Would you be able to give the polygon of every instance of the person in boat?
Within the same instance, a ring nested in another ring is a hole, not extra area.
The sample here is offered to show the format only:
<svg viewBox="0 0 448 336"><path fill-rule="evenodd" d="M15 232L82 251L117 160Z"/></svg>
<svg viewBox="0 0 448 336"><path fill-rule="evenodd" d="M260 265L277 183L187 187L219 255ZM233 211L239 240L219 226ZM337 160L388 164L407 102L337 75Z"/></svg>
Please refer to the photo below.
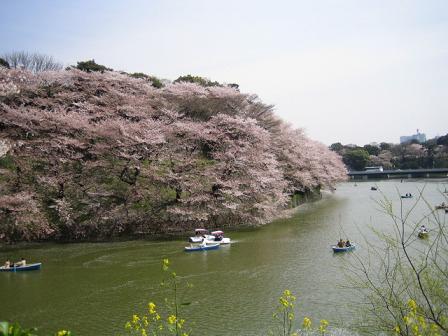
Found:
<svg viewBox="0 0 448 336"><path fill-rule="evenodd" d="M4 268L10 268L11 267L11 263L9 259L7 260L6 261L3 267Z"/></svg>
<svg viewBox="0 0 448 336"><path fill-rule="evenodd" d="M345 247L350 247L351 245L350 241L347 239L345 243Z"/></svg>
<svg viewBox="0 0 448 336"><path fill-rule="evenodd" d="M26 266L26 260L24 258L20 258L22 259L14 264L16 267L25 266Z"/></svg>
<svg viewBox="0 0 448 336"><path fill-rule="evenodd" d="M207 246L206 239L204 238L200 245L202 247L203 247Z"/></svg>
<svg viewBox="0 0 448 336"><path fill-rule="evenodd" d="M423 233L427 233L427 229L426 229L425 225L422 225L420 228L420 232Z"/></svg>
<svg viewBox="0 0 448 336"><path fill-rule="evenodd" d="M340 239L337 244L337 246L342 248L343 247L345 246L345 242L341 239Z"/></svg>

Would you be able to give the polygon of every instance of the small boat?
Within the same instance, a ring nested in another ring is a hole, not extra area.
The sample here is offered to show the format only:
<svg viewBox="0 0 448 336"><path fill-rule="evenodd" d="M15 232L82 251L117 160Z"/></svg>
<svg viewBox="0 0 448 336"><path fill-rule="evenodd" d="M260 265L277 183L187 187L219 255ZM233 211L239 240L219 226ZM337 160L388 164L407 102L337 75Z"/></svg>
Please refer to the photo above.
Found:
<svg viewBox="0 0 448 336"><path fill-rule="evenodd" d="M377 187L373 187L372 185L371 190L376 191L377 189Z"/></svg>
<svg viewBox="0 0 448 336"><path fill-rule="evenodd" d="M216 243L221 244L230 244L231 241L230 238L226 237L224 237L224 232L220 230L216 231L212 231L210 235L206 235L206 243L208 244L212 244Z"/></svg>
<svg viewBox="0 0 448 336"><path fill-rule="evenodd" d="M339 247L336 245L334 245L332 246L333 252L337 253L338 252L345 252L349 251L354 250L356 246L355 244L351 244L350 246Z"/></svg>
<svg viewBox="0 0 448 336"><path fill-rule="evenodd" d="M444 203L440 204L442 205L436 205L435 208L436 210L445 209L445 210L448 209L448 205L447 205Z"/></svg>
<svg viewBox="0 0 448 336"><path fill-rule="evenodd" d="M418 238L419 238L423 239L428 237L429 234L428 231L419 231L418 234Z"/></svg>
<svg viewBox="0 0 448 336"><path fill-rule="evenodd" d="M184 248L186 252L200 251L213 250L218 249L220 246L221 245L217 243L215 244L206 245L202 246L203 245L192 246L186 247Z"/></svg>
<svg viewBox="0 0 448 336"><path fill-rule="evenodd" d="M195 236L191 237L189 237L189 242L196 243L201 243L205 237L209 234L209 231L207 229L199 228L200 229L195 229Z"/></svg>
<svg viewBox="0 0 448 336"><path fill-rule="evenodd" d="M3 266L0 267L0 272L14 272L25 271L40 270L41 266L41 263L35 263L31 264L28 264L24 266L12 266L8 268L6 268Z"/></svg>
<svg viewBox="0 0 448 336"><path fill-rule="evenodd" d="M410 198L414 197L411 195L401 195L401 198L404 198L402 199L406 198Z"/></svg>

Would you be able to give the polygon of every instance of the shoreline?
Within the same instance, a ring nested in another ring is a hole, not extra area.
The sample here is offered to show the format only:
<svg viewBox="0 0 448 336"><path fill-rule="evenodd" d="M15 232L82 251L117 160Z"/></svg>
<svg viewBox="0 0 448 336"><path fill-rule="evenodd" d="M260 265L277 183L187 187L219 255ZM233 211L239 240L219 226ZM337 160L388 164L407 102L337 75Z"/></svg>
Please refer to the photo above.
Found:
<svg viewBox="0 0 448 336"><path fill-rule="evenodd" d="M42 244L54 244L58 245L71 244L94 243L96 244L120 242L135 241L152 241L156 242L171 241L180 241L186 239L191 236L192 232L179 231L179 232L166 233L162 234L139 234L118 236L102 239L70 240L60 240L50 239L46 240L24 241L11 242L7 243L0 242L0 250L8 250L8 248L30 248ZM332 191L322 190L318 196L311 197L305 201L292 208L281 210L277 216L268 222L262 224L252 225L248 225L237 227L223 227L228 232L248 232L270 224L278 220L290 218L294 216L298 211L310 204L315 203L327 198L325 195L331 195ZM213 228L209 230L222 229L223 228Z"/></svg>

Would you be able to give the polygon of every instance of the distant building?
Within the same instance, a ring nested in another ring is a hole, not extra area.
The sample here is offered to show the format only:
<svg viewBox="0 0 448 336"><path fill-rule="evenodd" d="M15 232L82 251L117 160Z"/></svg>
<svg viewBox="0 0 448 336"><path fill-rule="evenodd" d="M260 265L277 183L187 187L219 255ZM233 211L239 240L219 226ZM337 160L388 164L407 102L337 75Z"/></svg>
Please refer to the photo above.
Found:
<svg viewBox="0 0 448 336"><path fill-rule="evenodd" d="M383 171L383 167L381 166L373 166L369 167L365 167L365 171L377 171L381 172Z"/></svg>
<svg viewBox="0 0 448 336"><path fill-rule="evenodd" d="M400 136L400 142L401 144L409 142L413 140L417 140L420 143L426 142L426 136L424 133L420 133L418 128L417 130L417 134L412 135L408 136Z"/></svg>

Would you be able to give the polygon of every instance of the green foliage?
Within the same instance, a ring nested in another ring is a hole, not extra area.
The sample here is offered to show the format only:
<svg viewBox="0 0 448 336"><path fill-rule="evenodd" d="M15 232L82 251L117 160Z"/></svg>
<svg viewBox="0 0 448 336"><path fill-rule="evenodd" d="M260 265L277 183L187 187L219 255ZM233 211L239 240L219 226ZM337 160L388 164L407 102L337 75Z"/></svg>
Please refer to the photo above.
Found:
<svg viewBox="0 0 448 336"><path fill-rule="evenodd" d="M132 204L132 209L139 211L145 212L151 210L153 207L153 202L148 198L144 198L146 199L142 199L137 202Z"/></svg>
<svg viewBox="0 0 448 336"><path fill-rule="evenodd" d="M374 231L378 238L379 242L366 241L368 256L349 263L346 267L347 282L355 289L359 290L361 305L357 306L356 311L362 319L361 328L370 333L377 334L394 334L405 336L446 335L448 331L448 316L447 312L448 298L446 263L448 254L447 239L447 233L443 222L437 212L423 197L421 190L413 205L406 210L402 203L399 209L394 209L392 202L385 197L377 204L389 218L391 229L386 232ZM424 244L417 238L419 229L423 223L428 229L428 236ZM415 216L416 209L421 209L420 202L427 206L427 212L422 215ZM366 312L359 311L359 307L364 305Z"/></svg>
<svg viewBox="0 0 448 336"><path fill-rule="evenodd" d="M434 323L424 315L422 313L422 308L418 306L414 299L409 299L407 303L407 307L403 307L402 310L404 314L403 319L393 329L396 335L404 335L431 336L441 336L441 330L439 326L435 323Z"/></svg>
<svg viewBox="0 0 448 336"><path fill-rule="evenodd" d="M17 323L11 324L7 322L0 322L0 336L33 336L37 335L35 333L36 329L24 329Z"/></svg>
<svg viewBox="0 0 448 336"><path fill-rule="evenodd" d="M92 59L92 60L83 61L77 62L77 64L76 68L83 71L88 72L99 72L103 73L105 71L113 71L113 69L109 68L106 67L106 66L98 64Z"/></svg>
<svg viewBox="0 0 448 336"><path fill-rule="evenodd" d="M279 303L273 316L275 320L279 323L280 327L280 334L284 336L291 335L295 315L294 314L294 305L296 298L289 290L285 290L282 295L279 299Z"/></svg>
<svg viewBox="0 0 448 336"><path fill-rule="evenodd" d="M165 298L165 308L160 308L153 302L149 302L146 313L141 315L137 314L133 314L132 319L125 324L125 328L130 335L146 336L151 335L155 336L160 335L166 335L187 336L191 333L186 326L186 321L182 316L181 308L190 305L190 302L181 302L181 296L180 289L191 288L192 286L188 283L184 286L180 279L174 271L170 269L170 262L167 258L162 260L162 270L166 276L160 286L170 289L171 297Z"/></svg>
<svg viewBox="0 0 448 336"><path fill-rule="evenodd" d="M115 176L111 176L109 175L106 182L105 189L116 194L117 196L121 195L125 193L129 190L129 184L121 180L119 177Z"/></svg>
<svg viewBox="0 0 448 336"><path fill-rule="evenodd" d="M373 155L377 156L380 152L381 149L379 147L367 144L367 145L364 146L364 149L370 154L368 155Z"/></svg>
<svg viewBox="0 0 448 336"><path fill-rule="evenodd" d="M202 168L216 164L216 160L212 159L204 158L200 158L196 160L195 163L197 167L201 167Z"/></svg>
<svg viewBox="0 0 448 336"><path fill-rule="evenodd" d="M10 154L7 154L2 157L0 157L0 168L5 169L11 170L15 170L16 168L13 158Z"/></svg>
<svg viewBox="0 0 448 336"><path fill-rule="evenodd" d="M0 322L0 336L37 336L36 332L37 330L36 328L26 329L22 328L18 323L14 323L12 324L8 322ZM73 334L69 331L65 330L61 330L54 334L54 336L73 336Z"/></svg>
<svg viewBox="0 0 448 336"><path fill-rule="evenodd" d="M152 86L156 88L161 88L164 86L160 79L155 76L151 76L140 72L138 73L134 73L130 74L131 77L136 78L145 79L151 82Z"/></svg>
<svg viewBox="0 0 448 336"><path fill-rule="evenodd" d="M345 146L338 142L331 145L330 149L343 156L344 163L352 170L362 170L367 165L377 166L381 165L386 169L403 169L448 168L448 133L447 135L430 139L420 144L417 140L411 140L406 143L396 144L382 142L377 146L367 144L362 147L354 147L350 145ZM364 164L361 152L352 152L360 149L365 150L370 156L369 160Z"/></svg>
<svg viewBox="0 0 448 336"><path fill-rule="evenodd" d="M292 208L296 207L302 203L305 196L299 193L295 193L291 196L290 203L290 207Z"/></svg>
<svg viewBox="0 0 448 336"><path fill-rule="evenodd" d="M239 91L239 84L233 83L228 84L227 86L232 88L238 91Z"/></svg>
<svg viewBox="0 0 448 336"><path fill-rule="evenodd" d="M9 63L4 59L2 58L0 58L0 66L1 66L5 67L9 69L10 67Z"/></svg>
<svg viewBox="0 0 448 336"><path fill-rule="evenodd" d="M392 144L384 142L381 142L380 145L380 149L383 150L390 150L392 146Z"/></svg>
<svg viewBox="0 0 448 336"><path fill-rule="evenodd" d="M209 79L198 76L193 76L189 74L190 75L187 75L181 76L174 81L174 83L183 82L195 83L202 86L206 87L215 86L222 86L220 83L215 81L213 82Z"/></svg>
<svg viewBox="0 0 448 336"><path fill-rule="evenodd" d="M330 149L333 151L338 152L336 153L341 153L344 148L344 146L339 142L335 143L334 143L330 145Z"/></svg>
<svg viewBox="0 0 448 336"><path fill-rule="evenodd" d="M359 147L358 149L354 149L349 151L343 155L343 160L345 164L349 167L354 170L361 170L365 169L366 164L369 159L369 153L364 149L360 149Z"/></svg>
<svg viewBox="0 0 448 336"><path fill-rule="evenodd" d="M175 189L170 187L161 187L160 190L160 196L164 203L175 200L177 194Z"/></svg>
<svg viewBox="0 0 448 336"><path fill-rule="evenodd" d="M320 320L320 326L316 329L312 329L312 320L308 317L304 317L301 327L301 330L295 330L294 324L295 318L294 310L296 298L289 290L285 290L279 299L275 312L273 313L273 317L276 322L276 330L270 330L269 335L294 336L304 335L304 333L313 335L318 334L323 335L326 333L328 325L328 321L324 319Z"/></svg>
<svg viewBox="0 0 448 336"><path fill-rule="evenodd" d="M448 134L444 135L446 136L442 136L438 138L437 139L437 145L441 145L448 146Z"/></svg>

